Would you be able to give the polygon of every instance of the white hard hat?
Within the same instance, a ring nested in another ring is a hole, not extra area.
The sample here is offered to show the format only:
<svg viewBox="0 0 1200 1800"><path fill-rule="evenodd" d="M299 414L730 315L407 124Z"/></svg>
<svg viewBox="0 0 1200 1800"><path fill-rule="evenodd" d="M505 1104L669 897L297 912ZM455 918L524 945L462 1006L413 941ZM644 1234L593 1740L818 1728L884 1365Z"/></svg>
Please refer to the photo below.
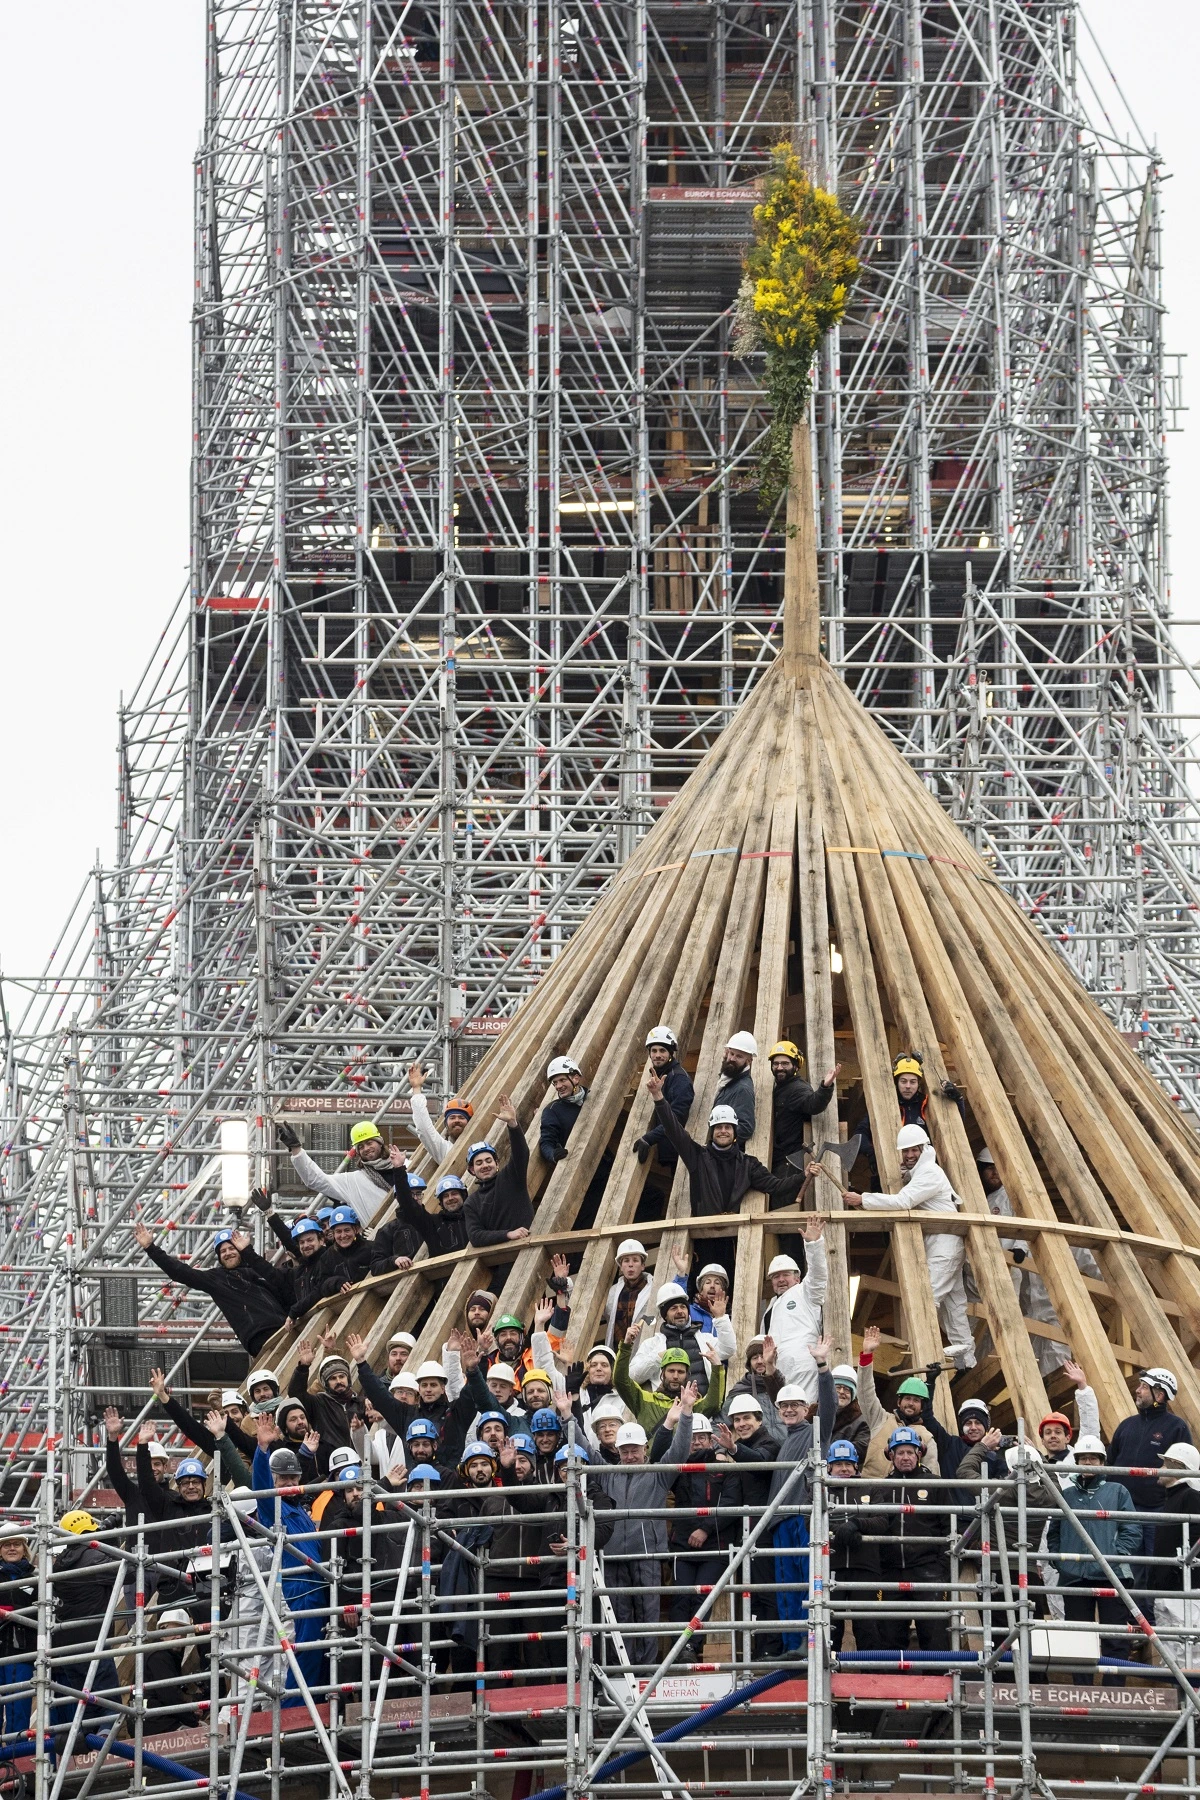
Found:
<svg viewBox="0 0 1200 1800"><path fill-rule="evenodd" d="M595 1406L590 1409L590 1421L594 1424L605 1419L625 1420L625 1409L623 1403L617 1395L606 1395Z"/></svg>
<svg viewBox="0 0 1200 1800"><path fill-rule="evenodd" d="M1171 1370L1161 1367L1153 1367L1141 1371L1139 1379L1151 1385L1162 1387L1172 1401L1178 1394L1178 1379Z"/></svg>
<svg viewBox="0 0 1200 1800"><path fill-rule="evenodd" d="M616 1442L616 1448L633 1445L645 1447L647 1443L647 1435L643 1427L635 1422L629 1422L622 1425L617 1433Z"/></svg>
<svg viewBox="0 0 1200 1800"><path fill-rule="evenodd" d="M901 1151L917 1147L922 1147L929 1144L930 1140L927 1133L921 1126L914 1124L907 1124L900 1128L897 1138L897 1149Z"/></svg>
<svg viewBox="0 0 1200 1800"><path fill-rule="evenodd" d="M1005 1460L1007 1468L1011 1471L1020 1461L1033 1462L1039 1462L1043 1460L1041 1453L1031 1442L1027 1442L1010 1445L1005 1452Z"/></svg>
<svg viewBox="0 0 1200 1800"><path fill-rule="evenodd" d="M678 1303L688 1304L688 1297L685 1290L677 1285L670 1283L662 1286L658 1289L655 1300L656 1308L660 1310L666 1305Z"/></svg>
<svg viewBox="0 0 1200 1800"><path fill-rule="evenodd" d="M317 1367L317 1378L324 1380L325 1372L339 1366L349 1373L350 1367L349 1359L342 1354L332 1353L322 1358Z"/></svg>
<svg viewBox="0 0 1200 1800"><path fill-rule="evenodd" d="M975 1160L977 1165L990 1166L994 1166L995 1159L990 1149L985 1145L980 1150L976 1156Z"/></svg>
<svg viewBox="0 0 1200 1800"><path fill-rule="evenodd" d="M435 1378L443 1381L448 1380L444 1366L439 1361L429 1360L420 1365L416 1372L416 1377L418 1381L425 1379L431 1379Z"/></svg>
<svg viewBox="0 0 1200 1800"><path fill-rule="evenodd" d="M256 1386L266 1383L272 1384L278 1393L280 1389L279 1378L274 1370L265 1366L250 1371L246 1384L248 1393Z"/></svg>
<svg viewBox="0 0 1200 1800"><path fill-rule="evenodd" d="M609 1344L597 1343L588 1350L583 1360L585 1365L595 1356L599 1355L604 1357L611 1365L615 1365L616 1353Z"/></svg>
<svg viewBox="0 0 1200 1800"><path fill-rule="evenodd" d="M1095 1455L1107 1460L1107 1451L1101 1438L1095 1435L1085 1434L1080 1437L1073 1446L1074 1455L1077 1461L1081 1455Z"/></svg>
<svg viewBox="0 0 1200 1800"><path fill-rule="evenodd" d="M229 1497L232 1509L240 1518L246 1518L256 1514L258 1501L252 1490L242 1485L231 1490Z"/></svg>
<svg viewBox="0 0 1200 1800"><path fill-rule="evenodd" d="M692 1434L693 1440L697 1434L711 1435L713 1430L712 1420L706 1415L695 1412L692 1416Z"/></svg>
<svg viewBox="0 0 1200 1800"><path fill-rule="evenodd" d="M328 1462L328 1472L332 1475L344 1467L357 1465L362 1461L359 1452L351 1446L339 1445L330 1452Z"/></svg>
<svg viewBox="0 0 1200 1800"><path fill-rule="evenodd" d="M402 1370L389 1381L389 1391L395 1391L402 1388L417 1392L417 1379L409 1370Z"/></svg>
<svg viewBox="0 0 1200 1800"><path fill-rule="evenodd" d="M627 1255L638 1255L646 1260L647 1252L644 1245L636 1239L628 1238L618 1244L615 1255L615 1260L619 1262L621 1258Z"/></svg>
<svg viewBox="0 0 1200 1800"><path fill-rule="evenodd" d="M708 1120L709 1128L720 1126L732 1126L736 1128L739 1122L736 1110L731 1106L724 1104L718 1104L712 1108Z"/></svg>
<svg viewBox="0 0 1200 1800"><path fill-rule="evenodd" d="M697 1282L710 1275L715 1275L724 1281L727 1290L729 1286L729 1276L727 1270L721 1265L717 1263L709 1263L701 1268L697 1277Z"/></svg>
<svg viewBox="0 0 1200 1800"><path fill-rule="evenodd" d="M741 1414L751 1413L761 1415L763 1410L757 1399L747 1393L735 1397L729 1404L727 1408L727 1415L731 1417Z"/></svg>
<svg viewBox="0 0 1200 1800"><path fill-rule="evenodd" d="M799 1265L794 1258L785 1254L779 1254L772 1259L767 1270L768 1275L784 1272L800 1272Z"/></svg>
<svg viewBox="0 0 1200 1800"><path fill-rule="evenodd" d="M807 1397L802 1387L796 1384L786 1384L779 1389L774 1398L776 1404L791 1402L802 1402L807 1403Z"/></svg>
<svg viewBox="0 0 1200 1800"><path fill-rule="evenodd" d="M389 1338L387 1347L403 1346L411 1350L415 1348L417 1340L412 1334L404 1331L398 1331Z"/></svg>
<svg viewBox="0 0 1200 1800"><path fill-rule="evenodd" d="M153 1441L148 1445L149 1454L152 1459L158 1460L169 1461L169 1453L165 1446L157 1441Z"/></svg>
<svg viewBox="0 0 1200 1800"><path fill-rule="evenodd" d="M221 1390L220 1403L222 1408L237 1405L246 1408L246 1400L238 1390L233 1388Z"/></svg>
<svg viewBox="0 0 1200 1800"><path fill-rule="evenodd" d="M485 1379L489 1380L494 1378L505 1381L515 1387L517 1383L516 1373L512 1365L499 1361L492 1364L486 1373Z"/></svg>
<svg viewBox="0 0 1200 1800"><path fill-rule="evenodd" d="M754 1037L750 1032L742 1030L734 1033L726 1044L726 1048L746 1054L753 1057L758 1055L758 1047Z"/></svg>
<svg viewBox="0 0 1200 1800"><path fill-rule="evenodd" d="M843 1385L857 1393L858 1375L854 1367L850 1365L837 1365L831 1370L832 1379L835 1385Z"/></svg>
<svg viewBox="0 0 1200 1800"><path fill-rule="evenodd" d="M154 1622L158 1629L164 1629L168 1627L180 1628L190 1631L194 1625L189 1613L184 1608L168 1608L159 1614Z"/></svg>
<svg viewBox="0 0 1200 1800"><path fill-rule="evenodd" d="M547 1067L546 1076L549 1081L559 1076L577 1076L581 1074L580 1066L567 1056L560 1056L552 1059Z"/></svg>
<svg viewBox="0 0 1200 1800"><path fill-rule="evenodd" d="M645 1040L645 1049L657 1046L667 1047L673 1051L678 1048L678 1041L674 1032L668 1027L664 1025L658 1025L650 1030Z"/></svg>
<svg viewBox="0 0 1200 1800"><path fill-rule="evenodd" d="M1161 1462L1164 1467L1168 1460L1187 1469L1192 1474L1200 1472L1200 1451L1192 1443L1180 1442L1167 1447L1162 1454Z"/></svg>

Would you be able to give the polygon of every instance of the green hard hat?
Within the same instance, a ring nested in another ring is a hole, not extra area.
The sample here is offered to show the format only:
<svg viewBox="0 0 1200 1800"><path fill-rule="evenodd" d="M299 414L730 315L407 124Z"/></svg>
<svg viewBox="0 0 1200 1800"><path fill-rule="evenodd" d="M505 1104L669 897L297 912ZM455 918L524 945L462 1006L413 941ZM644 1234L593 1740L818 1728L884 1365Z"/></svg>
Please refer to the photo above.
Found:
<svg viewBox="0 0 1200 1800"><path fill-rule="evenodd" d="M898 1396L913 1395L925 1400L930 1397L929 1389L925 1381L916 1377L910 1377L901 1383L897 1391Z"/></svg>
<svg viewBox="0 0 1200 1800"><path fill-rule="evenodd" d="M510 1314L506 1314L500 1317L492 1327L493 1333L503 1329L513 1329L523 1333L524 1328L520 1319Z"/></svg>
<svg viewBox="0 0 1200 1800"><path fill-rule="evenodd" d="M690 1368L690 1359L686 1351L680 1348L674 1348L666 1351L661 1358L660 1367L676 1364L680 1364Z"/></svg>

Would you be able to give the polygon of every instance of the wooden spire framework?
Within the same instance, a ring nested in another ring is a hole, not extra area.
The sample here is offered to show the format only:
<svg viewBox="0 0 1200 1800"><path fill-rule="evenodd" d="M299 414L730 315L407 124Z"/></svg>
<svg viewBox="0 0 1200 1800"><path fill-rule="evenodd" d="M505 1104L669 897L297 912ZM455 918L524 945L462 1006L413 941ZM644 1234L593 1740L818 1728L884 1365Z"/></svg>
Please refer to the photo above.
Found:
<svg viewBox="0 0 1200 1800"><path fill-rule="evenodd" d="M959 1222L977 1287L976 1338L987 1326L993 1350L954 1391L981 1393L1034 1426L1051 1403L1034 1351L1034 1334L1064 1337L1095 1386L1106 1431L1130 1411L1129 1376L1146 1363L1170 1366L1180 1378L1178 1407L1200 1434L1200 1383L1192 1365L1200 1307L1200 1142L1042 936L820 655L810 440L798 427L793 444L783 653L471 1078L476 1137L489 1130L499 1094L509 1092L532 1145L528 1185L538 1211L529 1245L423 1261L326 1306L307 1327L363 1330L373 1357L396 1328L420 1329L419 1356L435 1354L475 1287L501 1284L500 1310L528 1316L557 1247L578 1259L570 1339L579 1355L597 1338L618 1240L633 1228L650 1168L632 1150L650 1120L643 1042L660 1020L674 1027L697 1088L689 1129L702 1137L726 1039L740 1027L755 1032L758 1128L749 1148L769 1163L771 1150L770 1043L785 1035L801 1043L814 1078L840 1060L839 1096L813 1125L817 1142L868 1113L883 1187L900 1189L892 1058L901 1047L921 1052L930 1089L929 1126L940 1160L964 1203ZM924 1230L947 1230L946 1216L847 1214L831 1178L818 1183L812 1203L829 1217L831 1276L825 1323L843 1357L869 1318L883 1327L893 1363L917 1367L940 1354L941 1339L923 1251ZM709 1234L739 1237L733 1312L740 1346L756 1330L775 1233L800 1228L795 1209L767 1214L763 1195L751 1194L737 1219L704 1221ZM570 1050L590 1087L565 1160L548 1168L535 1149L549 1057ZM1023 1236L1061 1322L1061 1333L1022 1318L1000 1234ZM635 1224L665 1277L693 1231L682 1169L656 1219ZM1020 1224L989 1215L974 1159L983 1142L991 1148ZM613 1165L593 1223L576 1228L589 1184L606 1151ZM948 1075L966 1090L967 1120L936 1091ZM465 1170L466 1137L428 1178ZM1071 1246L1093 1250L1104 1280L1084 1277ZM295 1350L279 1343L278 1360L286 1369Z"/></svg>

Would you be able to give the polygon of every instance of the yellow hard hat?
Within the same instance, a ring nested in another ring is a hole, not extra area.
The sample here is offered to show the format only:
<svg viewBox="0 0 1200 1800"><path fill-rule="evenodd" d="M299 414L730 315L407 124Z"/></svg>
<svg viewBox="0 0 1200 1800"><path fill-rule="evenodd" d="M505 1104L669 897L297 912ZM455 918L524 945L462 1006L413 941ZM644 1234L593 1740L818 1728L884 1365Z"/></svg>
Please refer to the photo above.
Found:
<svg viewBox="0 0 1200 1800"><path fill-rule="evenodd" d="M525 1371L521 1378L522 1387L532 1381L540 1381L553 1390L553 1385L550 1375L540 1368L533 1367Z"/></svg>
<svg viewBox="0 0 1200 1800"><path fill-rule="evenodd" d="M60 1527L67 1532L78 1535L85 1535L99 1530L99 1525L89 1511L76 1509L65 1513L60 1521Z"/></svg>
<svg viewBox="0 0 1200 1800"><path fill-rule="evenodd" d="M799 1066L803 1064L804 1058L797 1045L789 1040L781 1040L771 1047L768 1060L772 1060L778 1056L785 1057Z"/></svg>
<svg viewBox="0 0 1200 1800"><path fill-rule="evenodd" d="M892 1069L893 1079L902 1075L913 1075L923 1079L923 1065L920 1057L911 1052L902 1054L896 1058Z"/></svg>
<svg viewBox="0 0 1200 1800"><path fill-rule="evenodd" d="M382 1135L376 1124L370 1121L359 1121L352 1126L350 1135L351 1147L357 1147L363 1143L368 1141L381 1139Z"/></svg>

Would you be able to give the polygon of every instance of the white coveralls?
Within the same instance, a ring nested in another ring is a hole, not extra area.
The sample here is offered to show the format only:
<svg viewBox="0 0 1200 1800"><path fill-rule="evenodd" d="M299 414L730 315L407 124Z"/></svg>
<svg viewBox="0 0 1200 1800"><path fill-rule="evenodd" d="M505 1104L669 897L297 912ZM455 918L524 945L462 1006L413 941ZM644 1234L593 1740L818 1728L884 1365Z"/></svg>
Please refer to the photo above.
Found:
<svg viewBox="0 0 1200 1800"><path fill-rule="evenodd" d="M1024 1264L1011 1267L1014 1289L1024 1318L1061 1328L1061 1322L1054 1308L1044 1282L1035 1269ZM1031 1333L1031 1342L1040 1372L1045 1376L1053 1374L1072 1358L1069 1344ZM1104 1279L1093 1253L1085 1247L1074 1246L1071 1253L1082 1274L1093 1279ZM1013 1206L1003 1186L987 1196L989 1210L994 1216L1014 1217ZM1025 1240L1001 1237L1000 1242L1006 1251L1023 1250L1028 1256L1029 1246Z"/></svg>
<svg viewBox="0 0 1200 1800"><path fill-rule="evenodd" d="M302 1148L292 1153L291 1162L298 1177L308 1190L324 1197L333 1204L352 1207L363 1227L369 1227L383 1205L394 1198L394 1187L381 1176L377 1176L361 1165L349 1170L331 1174L320 1167Z"/></svg>
<svg viewBox="0 0 1200 1800"><path fill-rule="evenodd" d="M786 1383L803 1387L806 1400L811 1403L817 1399L818 1371L808 1347L822 1335L822 1310L828 1283L828 1260L824 1240L819 1239L806 1243L808 1269L802 1282L794 1284L772 1299L764 1310L761 1330L775 1340L778 1369Z"/></svg>
<svg viewBox="0 0 1200 1800"><path fill-rule="evenodd" d="M934 1301L947 1343L971 1346L955 1360L959 1368L972 1368L976 1361L963 1278L965 1248L963 1237L953 1234L925 1233L925 1252ZM898 1194L871 1193L862 1195L863 1210L875 1211L924 1210L937 1213L955 1214L962 1203L939 1164L932 1143L924 1147L916 1164L904 1177L905 1184Z"/></svg>

